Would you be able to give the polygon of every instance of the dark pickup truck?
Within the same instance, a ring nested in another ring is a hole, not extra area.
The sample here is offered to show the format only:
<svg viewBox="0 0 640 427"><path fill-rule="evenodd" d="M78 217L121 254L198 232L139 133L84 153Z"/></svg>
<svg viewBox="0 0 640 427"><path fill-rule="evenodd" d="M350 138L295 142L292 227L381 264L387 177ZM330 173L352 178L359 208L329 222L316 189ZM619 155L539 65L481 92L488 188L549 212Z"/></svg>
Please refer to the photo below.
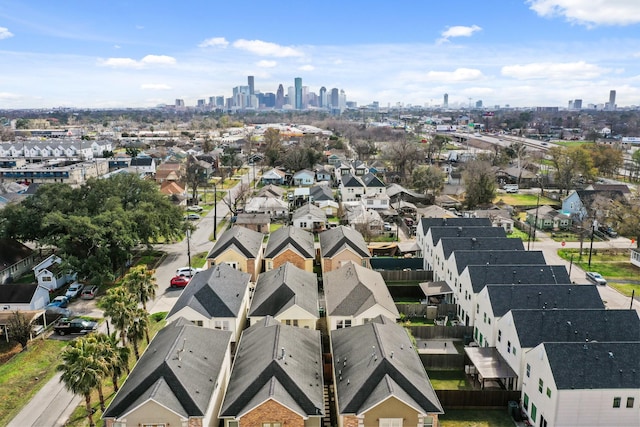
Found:
<svg viewBox="0 0 640 427"><path fill-rule="evenodd" d="M66 318L62 318L55 324L54 329L56 333L62 336L68 334L84 334L95 331L98 326L98 322L90 321L85 319L79 318L70 319Z"/></svg>

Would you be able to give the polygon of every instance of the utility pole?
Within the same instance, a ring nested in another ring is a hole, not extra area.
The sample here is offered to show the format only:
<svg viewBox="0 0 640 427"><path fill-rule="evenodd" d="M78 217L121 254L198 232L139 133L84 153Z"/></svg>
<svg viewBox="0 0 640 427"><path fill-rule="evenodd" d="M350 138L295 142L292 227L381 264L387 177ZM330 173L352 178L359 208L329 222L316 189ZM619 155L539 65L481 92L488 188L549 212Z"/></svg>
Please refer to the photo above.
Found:
<svg viewBox="0 0 640 427"><path fill-rule="evenodd" d="M217 240L217 182L214 181L213 188L214 186L214 212L213 231L213 236L214 240Z"/></svg>
<svg viewBox="0 0 640 427"><path fill-rule="evenodd" d="M597 220L594 219L592 223L591 237L590 242L589 256L588 261L588 265L589 269L591 267L591 263L593 246L594 236L595 228L597 225Z"/></svg>
<svg viewBox="0 0 640 427"><path fill-rule="evenodd" d="M191 232L190 228L187 228L186 233L188 249L187 251L188 257L188 265L190 269L191 267L191 261L190 242L190 236Z"/></svg>

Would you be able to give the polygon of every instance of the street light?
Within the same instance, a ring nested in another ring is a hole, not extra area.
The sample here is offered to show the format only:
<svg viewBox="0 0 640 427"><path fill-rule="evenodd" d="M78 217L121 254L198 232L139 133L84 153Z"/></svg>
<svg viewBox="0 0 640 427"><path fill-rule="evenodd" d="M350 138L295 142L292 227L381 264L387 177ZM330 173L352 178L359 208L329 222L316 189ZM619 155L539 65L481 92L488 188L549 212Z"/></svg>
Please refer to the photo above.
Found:
<svg viewBox="0 0 640 427"><path fill-rule="evenodd" d="M591 265L591 262L593 245L595 229L596 228L598 224L597 220L594 219L592 223L591 237L590 241L590 245L588 262L588 266L590 269Z"/></svg>
<svg viewBox="0 0 640 427"><path fill-rule="evenodd" d="M189 224L188 227L186 231L187 242L188 248L187 255L188 253L188 267L191 268L191 262L190 243L190 236L191 232L189 227L191 226Z"/></svg>

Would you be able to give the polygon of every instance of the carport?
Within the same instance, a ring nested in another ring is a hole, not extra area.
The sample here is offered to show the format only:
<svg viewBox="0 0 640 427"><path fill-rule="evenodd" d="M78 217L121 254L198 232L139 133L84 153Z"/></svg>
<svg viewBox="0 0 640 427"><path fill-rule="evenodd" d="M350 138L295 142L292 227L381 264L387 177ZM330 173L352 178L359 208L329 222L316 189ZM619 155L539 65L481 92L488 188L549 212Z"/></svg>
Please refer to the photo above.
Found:
<svg viewBox="0 0 640 427"><path fill-rule="evenodd" d="M424 294L427 301L431 303L431 298L439 297L440 296L444 297L446 303L450 303L453 292L449 285L444 281L437 281L433 282L422 282L418 284L420 288Z"/></svg>
<svg viewBox="0 0 640 427"><path fill-rule="evenodd" d="M45 310L19 310L20 314L24 315L25 319L32 325L39 317L42 317L42 322L43 330L47 328L46 321ZM10 321L14 314L14 311L2 311L0 314L0 333L4 335L6 341L9 342L9 335L5 332L9 329ZM32 328L32 332L30 338L33 339L34 335L34 331L36 336L42 331Z"/></svg>
<svg viewBox="0 0 640 427"><path fill-rule="evenodd" d="M483 390L485 386L485 381L498 381L502 383L507 390L515 390L517 375L498 352L495 347L465 347L465 352L478 373L478 380L481 384Z"/></svg>

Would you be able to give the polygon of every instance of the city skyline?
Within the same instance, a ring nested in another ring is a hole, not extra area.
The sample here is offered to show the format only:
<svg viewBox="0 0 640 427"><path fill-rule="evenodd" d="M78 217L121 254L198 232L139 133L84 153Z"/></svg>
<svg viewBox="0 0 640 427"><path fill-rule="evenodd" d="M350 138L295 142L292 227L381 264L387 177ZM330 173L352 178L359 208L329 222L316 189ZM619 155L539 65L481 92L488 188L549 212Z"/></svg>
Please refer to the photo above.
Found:
<svg viewBox="0 0 640 427"><path fill-rule="evenodd" d="M0 108L47 108L61 106L82 108L151 107L184 98L186 105L196 105L197 100L217 96L230 97L232 88L247 85L247 76L255 76L255 90L275 93L281 83L286 91L299 76L304 87L317 94L322 87L344 89L349 100L365 106L377 101L381 107L397 105L441 106L446 92L450 107L470 105L526 107L541 106L565 107L570 100L581 100L583 107L608 103L610 91L615 90L617 107L640 105L640 4L634 0L583 1L579 0L524 0L480 3L463 0L451 4L404 1L393 3L374 1L363 5L331 0L303 2L283 1L216 3L196 1L179 8L169 1L122 3L99 1L90 5L74 0L60 4L35 0L28 2L9 0L0 5L0 59L2 66L0 85Z"/></svg>

